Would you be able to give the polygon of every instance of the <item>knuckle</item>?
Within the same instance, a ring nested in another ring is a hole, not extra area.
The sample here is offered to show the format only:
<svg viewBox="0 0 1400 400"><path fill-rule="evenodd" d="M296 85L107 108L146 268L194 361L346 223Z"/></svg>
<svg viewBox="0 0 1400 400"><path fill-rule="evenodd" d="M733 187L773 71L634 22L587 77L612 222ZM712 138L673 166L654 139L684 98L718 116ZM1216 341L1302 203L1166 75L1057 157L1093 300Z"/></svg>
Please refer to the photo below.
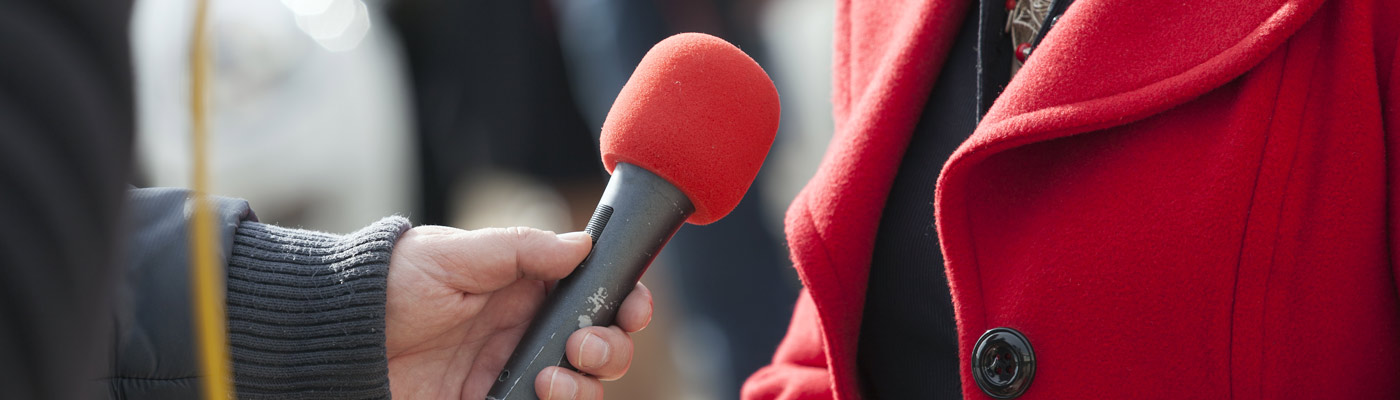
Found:
<svg viewBox="0 0 1400 400"><path fill-rule="evenodd" d="M508 241L517 246L525 244L541 231L529 227L517 226L502 229L505 237Z"/></svg>

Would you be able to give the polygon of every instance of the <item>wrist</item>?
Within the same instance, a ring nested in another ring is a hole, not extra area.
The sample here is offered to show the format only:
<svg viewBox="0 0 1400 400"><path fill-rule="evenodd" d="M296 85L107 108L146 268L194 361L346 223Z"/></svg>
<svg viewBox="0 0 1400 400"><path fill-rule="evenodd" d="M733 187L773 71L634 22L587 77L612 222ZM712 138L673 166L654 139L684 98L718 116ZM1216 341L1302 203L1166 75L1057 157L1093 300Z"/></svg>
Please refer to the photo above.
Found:
<svg viewBox="0 0 1400 400"><path fill-rule="evenodd" d="M228 268L227 299L231 355L234 363L235 381L240 398L254 398L272 394L341 398L381 398L389 396L384 331L387 274L392 247L410 224L403 217L389 217L357 232L343 236L282 228L253 222L243 222L236 231Z"/></svg>

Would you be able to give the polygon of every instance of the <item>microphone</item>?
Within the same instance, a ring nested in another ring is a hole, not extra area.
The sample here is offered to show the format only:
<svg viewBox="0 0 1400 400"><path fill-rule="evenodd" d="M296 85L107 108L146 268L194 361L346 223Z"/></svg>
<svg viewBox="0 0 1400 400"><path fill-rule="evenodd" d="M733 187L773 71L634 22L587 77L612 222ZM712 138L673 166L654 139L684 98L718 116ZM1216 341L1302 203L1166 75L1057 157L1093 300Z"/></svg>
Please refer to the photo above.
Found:
<svg viewBox="0 0 1400 400"><path fill-rule="evenodd" d="M665 244L684 223L707 225L727 215L738 203L751 184L769 150L779 124L780 106L776 88L761 67L737 47L711 35L685 32L663 40L649 50L619 94L604 123L601 139L602 161L612 176L585 230L595 242L590 254L569 276L559 281L530 325L488 393L487 400L535 400L534 379L545 367L558 365L576 370L566 361L565 344L570 334L583 327L612 325L618 307Z"/></svg>

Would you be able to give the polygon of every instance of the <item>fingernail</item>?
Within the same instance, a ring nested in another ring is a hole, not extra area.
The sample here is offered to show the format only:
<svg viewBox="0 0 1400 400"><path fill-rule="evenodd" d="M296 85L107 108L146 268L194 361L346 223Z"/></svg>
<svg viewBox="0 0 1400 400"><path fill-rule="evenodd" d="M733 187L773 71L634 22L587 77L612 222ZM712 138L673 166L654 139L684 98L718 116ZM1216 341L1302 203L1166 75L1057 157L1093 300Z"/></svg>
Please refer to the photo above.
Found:
<svg viewBox="0 0 1400 400"><path fill-rule="evenodd" d="M553 369L551 374L548 394L548 398L552 400L573 399L577 398L578 384L572 377L566 374L560 374L558 369Z"/></svg>
<svg viewBox="0 0 1400 400"><path fill-rule="evenodd" d="M580 231L578 232L572 232L560 234L557 235L558 238L567 241L582 241L587 240L591 241L591 237L585 232Z"/></svg>
<svg viewBox="0 0 1400 400"><path fill-rule="evenodd" d="M654 306L653 304L652 312L648 313L647 318L647 319L643 324L642 328L637 330L640 332L648 327L650 323L653 320L654 316Z"/></svg>
<svg viewBox="0 0 1400 400"><path fill-rule="evenodd" d="M597 336L591 333L587 333L580 346L579 363L581 368L593 368L602 366L606 361L610 349L607 343Z"/></svg>

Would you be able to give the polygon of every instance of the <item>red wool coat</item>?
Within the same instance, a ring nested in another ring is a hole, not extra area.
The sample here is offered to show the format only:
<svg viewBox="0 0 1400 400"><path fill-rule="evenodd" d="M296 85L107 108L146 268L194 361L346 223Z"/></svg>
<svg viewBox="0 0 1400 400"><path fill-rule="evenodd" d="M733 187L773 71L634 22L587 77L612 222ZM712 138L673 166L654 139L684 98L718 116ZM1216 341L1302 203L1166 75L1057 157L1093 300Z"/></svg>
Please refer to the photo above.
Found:
<svg viewBox="0 0 1400 400"><path fill-rule="evenodd" d="M992 327L1011 327L1025 334L1034 349L1038 369L1022 399L1155 398L1247 399L1400 398L1400 307L1395 266L1400 259L1400 63L1396 63L1400 2L1389 0L1332 0L1166 1L1076 0L945 168L936 186L936 216L957 318L964 396L984 400L967 361L978 337ZM792 205L785 221L793 259L805 284L789 332L770 365L752 377L742 391L746 399L860 399L855 359L868 272L881 209L926 97L970 0L839 1L838 6L833 77L836 132L820 169Z"/></svg>

